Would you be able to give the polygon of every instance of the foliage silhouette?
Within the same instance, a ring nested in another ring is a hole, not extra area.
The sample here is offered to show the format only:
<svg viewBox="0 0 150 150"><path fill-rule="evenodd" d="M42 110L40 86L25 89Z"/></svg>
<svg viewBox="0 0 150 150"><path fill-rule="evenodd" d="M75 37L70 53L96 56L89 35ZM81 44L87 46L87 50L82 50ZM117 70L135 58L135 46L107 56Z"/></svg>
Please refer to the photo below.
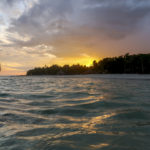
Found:
<svg viewBox="0 0 150 150"><path fill-rule="evenodd" d="M105 58L97 62L94 60L92 66L88 67L84 65L80 65L80 64L70 66L68 65L61 66L57 65L53 65L49 67L45 66L46 67L37 68L27 71L27 75L71 75L90 74L124 74L122 73L130 74L134 73L143 74L150 74L150 54L137 54L131 55L127 53L128 54L122 55L124 56L115 57L109 58L111 57Z"/></svg>

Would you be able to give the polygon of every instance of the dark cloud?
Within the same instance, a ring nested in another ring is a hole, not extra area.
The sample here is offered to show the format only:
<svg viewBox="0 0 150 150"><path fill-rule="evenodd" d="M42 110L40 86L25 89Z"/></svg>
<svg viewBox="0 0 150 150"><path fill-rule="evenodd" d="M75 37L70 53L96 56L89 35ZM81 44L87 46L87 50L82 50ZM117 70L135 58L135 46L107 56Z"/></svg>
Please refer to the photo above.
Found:
<svg viewBox="0 0 150 150"><path fill-rule="evenodd" d="M7 4L11 6L15 3L19 2L19 0L4 0L5 4Z"/></svg>
<svg viewBox="0 0 150 150"><path fill-rule="evenodd" d="M136 0L125 0L127 1L121 0L103 0L99 1L97 0L91 1L87 0L86 3L85 11L84 11L83 15L87 23L89 23L89 25L95 28L99 29L100 32L103 32L112 38L114 38L118 39L123 38L132 32L136 30L138 26L150 12L150 2L145 0L141 2L142 1Z"/></svg>
<svg viewBox="0 0 150 150"><path fill-rule="evenodd" d="M6 5L7 5L11 6L19 0L3 0L1 3L1 4Z"/></svg>
<svg viewBox="0 0 150 150"><path fill-rule="evenodd" d="M16 4L19 4L25 1L23 0L4 0L0 1L0 7L3 9L9 9L7 8L12 9L13 6L14 8Z"/></svg>
<svg viewBox="0 0 150 150"><path fill-rule="evenodd" d="M35 36L35 35L42 34L42 33L47 34L51 31L57 29L62 28L65 21L65 16L70 13L71 9L71 1L69 0L59 0L55 1L49 0L44 0L34 6L31 10L22 15L19 19L13 21L12 28L11 26L10 31L16 31L21 34L27 34Z"/></svg>
<svg viewBox="0 0 150 150"><path fill-rule="evenodd" d="M52 45L55 49L54 53L58 56L71 55L66 52L70 50L73 55L79 52L81 53L85 51L84 49L92 48L93 49L107 49L108 47L106 41L110 44L114 44L113 41L120 46L117 42L126 38L142 30L146 19L149 19L150 13L150 0L86 0L56 0L58 1L50 0L42 0L35 4L32 8L17 19L12 21L11 27L9 28L9 32L16 32L22 36L28 36L32 39L26 42L17 40L11 40L16 44L22 46L34 46L42 44L48 45Z"/></svg>

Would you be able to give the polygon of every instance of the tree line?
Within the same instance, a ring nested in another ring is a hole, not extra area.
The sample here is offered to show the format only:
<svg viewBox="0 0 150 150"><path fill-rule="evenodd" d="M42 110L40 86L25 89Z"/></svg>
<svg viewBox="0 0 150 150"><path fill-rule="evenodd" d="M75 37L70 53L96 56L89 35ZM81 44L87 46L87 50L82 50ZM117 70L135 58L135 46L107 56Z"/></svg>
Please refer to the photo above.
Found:
<svg viewBox="0 0 150 150"><path fill-rule="evenodd" d="M34 68L34 69L27 71L27 75L71 75L90 74L136 74L150 74L150 54L138 54L130 55L128 52L127 54L117 57L108 57L103 59L99 61L98 62L94 60L92 66L88 67L87 66L78 64L74 65L67 65L61 66L57 65L53 65L49 67L47 66Z"/></svg>

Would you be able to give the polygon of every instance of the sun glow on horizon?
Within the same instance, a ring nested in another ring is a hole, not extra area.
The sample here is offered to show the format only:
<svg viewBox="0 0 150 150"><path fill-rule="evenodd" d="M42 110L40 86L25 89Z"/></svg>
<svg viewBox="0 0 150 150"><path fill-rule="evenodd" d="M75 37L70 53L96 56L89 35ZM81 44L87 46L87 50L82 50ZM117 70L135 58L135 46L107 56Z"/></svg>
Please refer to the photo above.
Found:
<svg viewBox="0 0 150 150"><path fill-rule="evenodd" d="M92 56L86 55L88 54L84 54L79 57L75 57L61 58L57 58L53 63L52 61L50 65L57 64L61 66L66 65L66 64L71 65L78 64L88 66L86 67L92 66L94 60L98 61L99 59L100 61L100 58Z"/></svg>
<svg viewBox="0 0 150 150"><path fill-rule="evenodd" d="M24 70L20 69L25 66L22 65L24 64L15 63L11 62L7 63L3 63L2 66L2 71L0 73L1 76L6 75L25 75L27 70L32 69L36 67L44 67L46 64L46 66L50 66L56 64L60 66L67 65L74 65L78 64L87 66L88 67L92 66L94 60L98 61L101 59L95 56L91 56L86 54L81 54L80 56L76 57L67 57L67 58L65 57L61 58L57 57L52 59L49 61L46 59L42 59L33 65L32 63L32 66L28 66L28 69Z"/></svg>

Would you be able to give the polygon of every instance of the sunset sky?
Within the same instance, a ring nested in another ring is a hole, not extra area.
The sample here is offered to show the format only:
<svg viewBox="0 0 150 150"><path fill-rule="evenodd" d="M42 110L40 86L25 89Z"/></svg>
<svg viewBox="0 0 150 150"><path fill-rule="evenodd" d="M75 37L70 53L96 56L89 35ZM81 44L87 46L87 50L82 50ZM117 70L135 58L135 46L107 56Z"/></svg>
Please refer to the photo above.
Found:
<svg viewBox="0 0 150 150"><path fill-rule="evenodd" d="M0 62L2 65L2 71L0 75L15 75L24 74L29 69L39 66L57 64L61 65L66 64L80 63L81 64L90 65L94 59L98 60L102 58L122 55L126 53L150 53L150 0L0 0Z"/></svg>

